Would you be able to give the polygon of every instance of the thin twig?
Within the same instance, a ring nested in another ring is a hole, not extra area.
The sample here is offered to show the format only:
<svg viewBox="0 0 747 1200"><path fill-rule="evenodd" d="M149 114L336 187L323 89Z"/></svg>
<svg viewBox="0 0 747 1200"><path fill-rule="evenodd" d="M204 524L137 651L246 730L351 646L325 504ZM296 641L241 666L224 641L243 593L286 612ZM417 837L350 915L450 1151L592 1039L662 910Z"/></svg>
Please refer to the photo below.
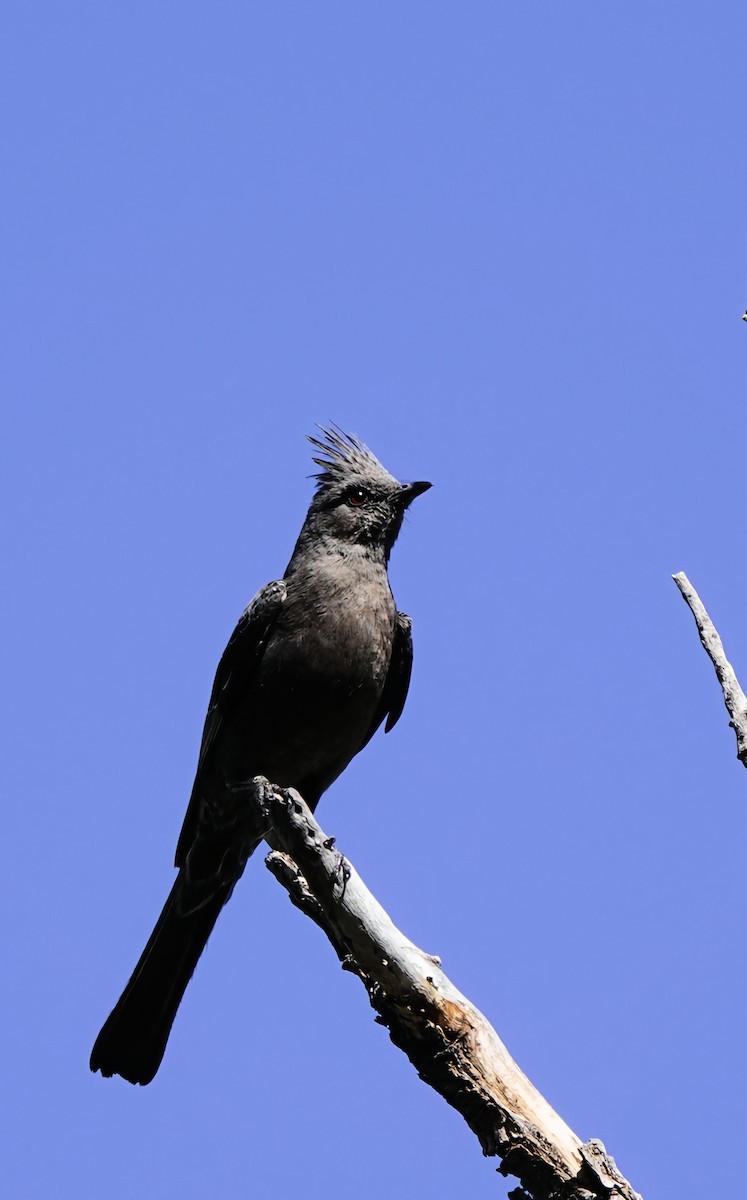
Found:
<svg viewBox="0 0 747 1200"><path fill-rule="evenodd" d="M737 756L744 766L747 767L747 698L725 653L721 639L698 594L684 572L679 572L672 577L690 609L696 622L701 642L713 665L723 692L724 702L730 717L730 725L735 731L737 742Z"/></svg>

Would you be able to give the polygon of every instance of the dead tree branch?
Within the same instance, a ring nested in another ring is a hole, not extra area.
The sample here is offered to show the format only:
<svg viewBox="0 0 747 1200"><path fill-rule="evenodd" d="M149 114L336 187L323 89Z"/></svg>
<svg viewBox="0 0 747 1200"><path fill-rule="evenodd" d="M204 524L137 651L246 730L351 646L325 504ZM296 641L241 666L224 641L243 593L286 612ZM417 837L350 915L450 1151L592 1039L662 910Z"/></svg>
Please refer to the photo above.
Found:
<svg viewBox="0 0 747 1200"><path fill-rule="evenodd" d="M364 984L378 1022L388 1028L392 1042L405 1052L421 1077L459 1111L478 1138L484 1154L501 1159L500 1172L518 1177L522 1186L510 1194L516 1200L641 1200L597 1140L583 1144L516 1065L490 1023L453 985L441 968L440 961L418 948L399 931L349 863L335 848L297 792L278 789L258 778L255 799L274 829L269 839L274 848L266 861L270 870L287 891L293 903L317 923L330 940L344 968L356 974Z"/></svg>
<svg viewBox="0 0 747 1200"><path fill-rule="evenodd" d="M730 725L735 731L737 742L737 756L744 766L747 767L747 698L725 653L721 639L712 622L699 596L684 572L678 572L673 578L694 617L702 644L715 669L723 694L724 700L730 719Z"/></svg>

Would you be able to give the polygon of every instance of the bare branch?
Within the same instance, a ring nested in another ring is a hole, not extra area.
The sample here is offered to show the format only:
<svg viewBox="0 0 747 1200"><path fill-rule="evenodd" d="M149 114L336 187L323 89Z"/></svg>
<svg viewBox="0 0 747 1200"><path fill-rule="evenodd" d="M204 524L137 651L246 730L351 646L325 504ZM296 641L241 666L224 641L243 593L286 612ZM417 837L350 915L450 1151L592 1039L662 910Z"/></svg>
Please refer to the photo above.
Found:
<svg viewBox="0 0 747 1200"><path fill-rule="evenodd" d="M484 1155L501 1159L500 1172L517 1176L522 1184L511 1196L544 1200L640 1200L598 1140L583 1144L521 1071L486 1018L461 994L441 969L440 960L419 949L400 932L350 864L333 846L297 792L278 789L258 778L256 799L273 825L272 850L266 864L288 892L293 903L314 920L327 935L344 967L361 978L379 1022L387 1027L392 1041L405 1052L422 1078L460 1112L479 1139Z"/></svg>
<svg viewBox="0 0 747 1200"><path fill-rule="evenodd" d="M747 698L727 657L721 640L700 598L684 572L680 572L672 576L675 582L692 613L697 626L701 642L713 665L723 692L725 705L730 717L730 725L735 731L737 742L737 756L744 766L747 767Z"/></svg>

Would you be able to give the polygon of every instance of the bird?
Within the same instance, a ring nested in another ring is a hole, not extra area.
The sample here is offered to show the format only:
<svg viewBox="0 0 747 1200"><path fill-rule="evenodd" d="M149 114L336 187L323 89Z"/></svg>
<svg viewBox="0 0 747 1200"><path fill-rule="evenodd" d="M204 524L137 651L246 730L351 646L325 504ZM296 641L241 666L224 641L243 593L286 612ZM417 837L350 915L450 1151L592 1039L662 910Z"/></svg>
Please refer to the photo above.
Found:
<svg viewBox="0 0 747 1200"><path fill-rule="evenodd" d="M316 488L284 576L263 586L241 615L218 665L205 720L194 783L175 853L176 879L147 944L121 996L96 1039L90 1058L90 1070L142 1085L149 1084L160 1067L177 1010L210 934L254 850L271 831L263 825L259 806L247 803L247 790L258 775L279 787L297 789L311 809L382 724L390 732L401 716L409 688L412 665L411 619L396 608L388 576L388 560L410 503L432 486L426 481L403 483L394 478L360 439L333 425L317 427L321 437L311 436Z"/></svg>

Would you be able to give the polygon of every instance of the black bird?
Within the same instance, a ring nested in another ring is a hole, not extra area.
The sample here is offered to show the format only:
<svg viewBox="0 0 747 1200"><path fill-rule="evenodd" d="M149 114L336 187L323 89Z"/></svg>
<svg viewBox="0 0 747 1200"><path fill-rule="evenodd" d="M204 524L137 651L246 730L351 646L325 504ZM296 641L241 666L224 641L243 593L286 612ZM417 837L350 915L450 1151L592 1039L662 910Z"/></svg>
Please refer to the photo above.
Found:
<svg viewBox="0 0 747 1200"><path fill-rule="evenodd" d="M132 1083L149 1084L159 1068L180 1001L223 905L227 903L249 857L267 832L242 796L253 777L262 775L278 786L297 788L311 808L385 720L388 732L401 716L409 685L412 661L411 618L396 610L387 574L388 560L409 503L432 485L425 482L399 483L361 442L336 428L321 430L325 440L309 439L322 457L315 457L318 485L285 574L260 590L242 615L219 663L206 718L194 785L176 851L177 878L139 962L94 1045L89 1066L107 1076L118 1074Z"/></svg>

